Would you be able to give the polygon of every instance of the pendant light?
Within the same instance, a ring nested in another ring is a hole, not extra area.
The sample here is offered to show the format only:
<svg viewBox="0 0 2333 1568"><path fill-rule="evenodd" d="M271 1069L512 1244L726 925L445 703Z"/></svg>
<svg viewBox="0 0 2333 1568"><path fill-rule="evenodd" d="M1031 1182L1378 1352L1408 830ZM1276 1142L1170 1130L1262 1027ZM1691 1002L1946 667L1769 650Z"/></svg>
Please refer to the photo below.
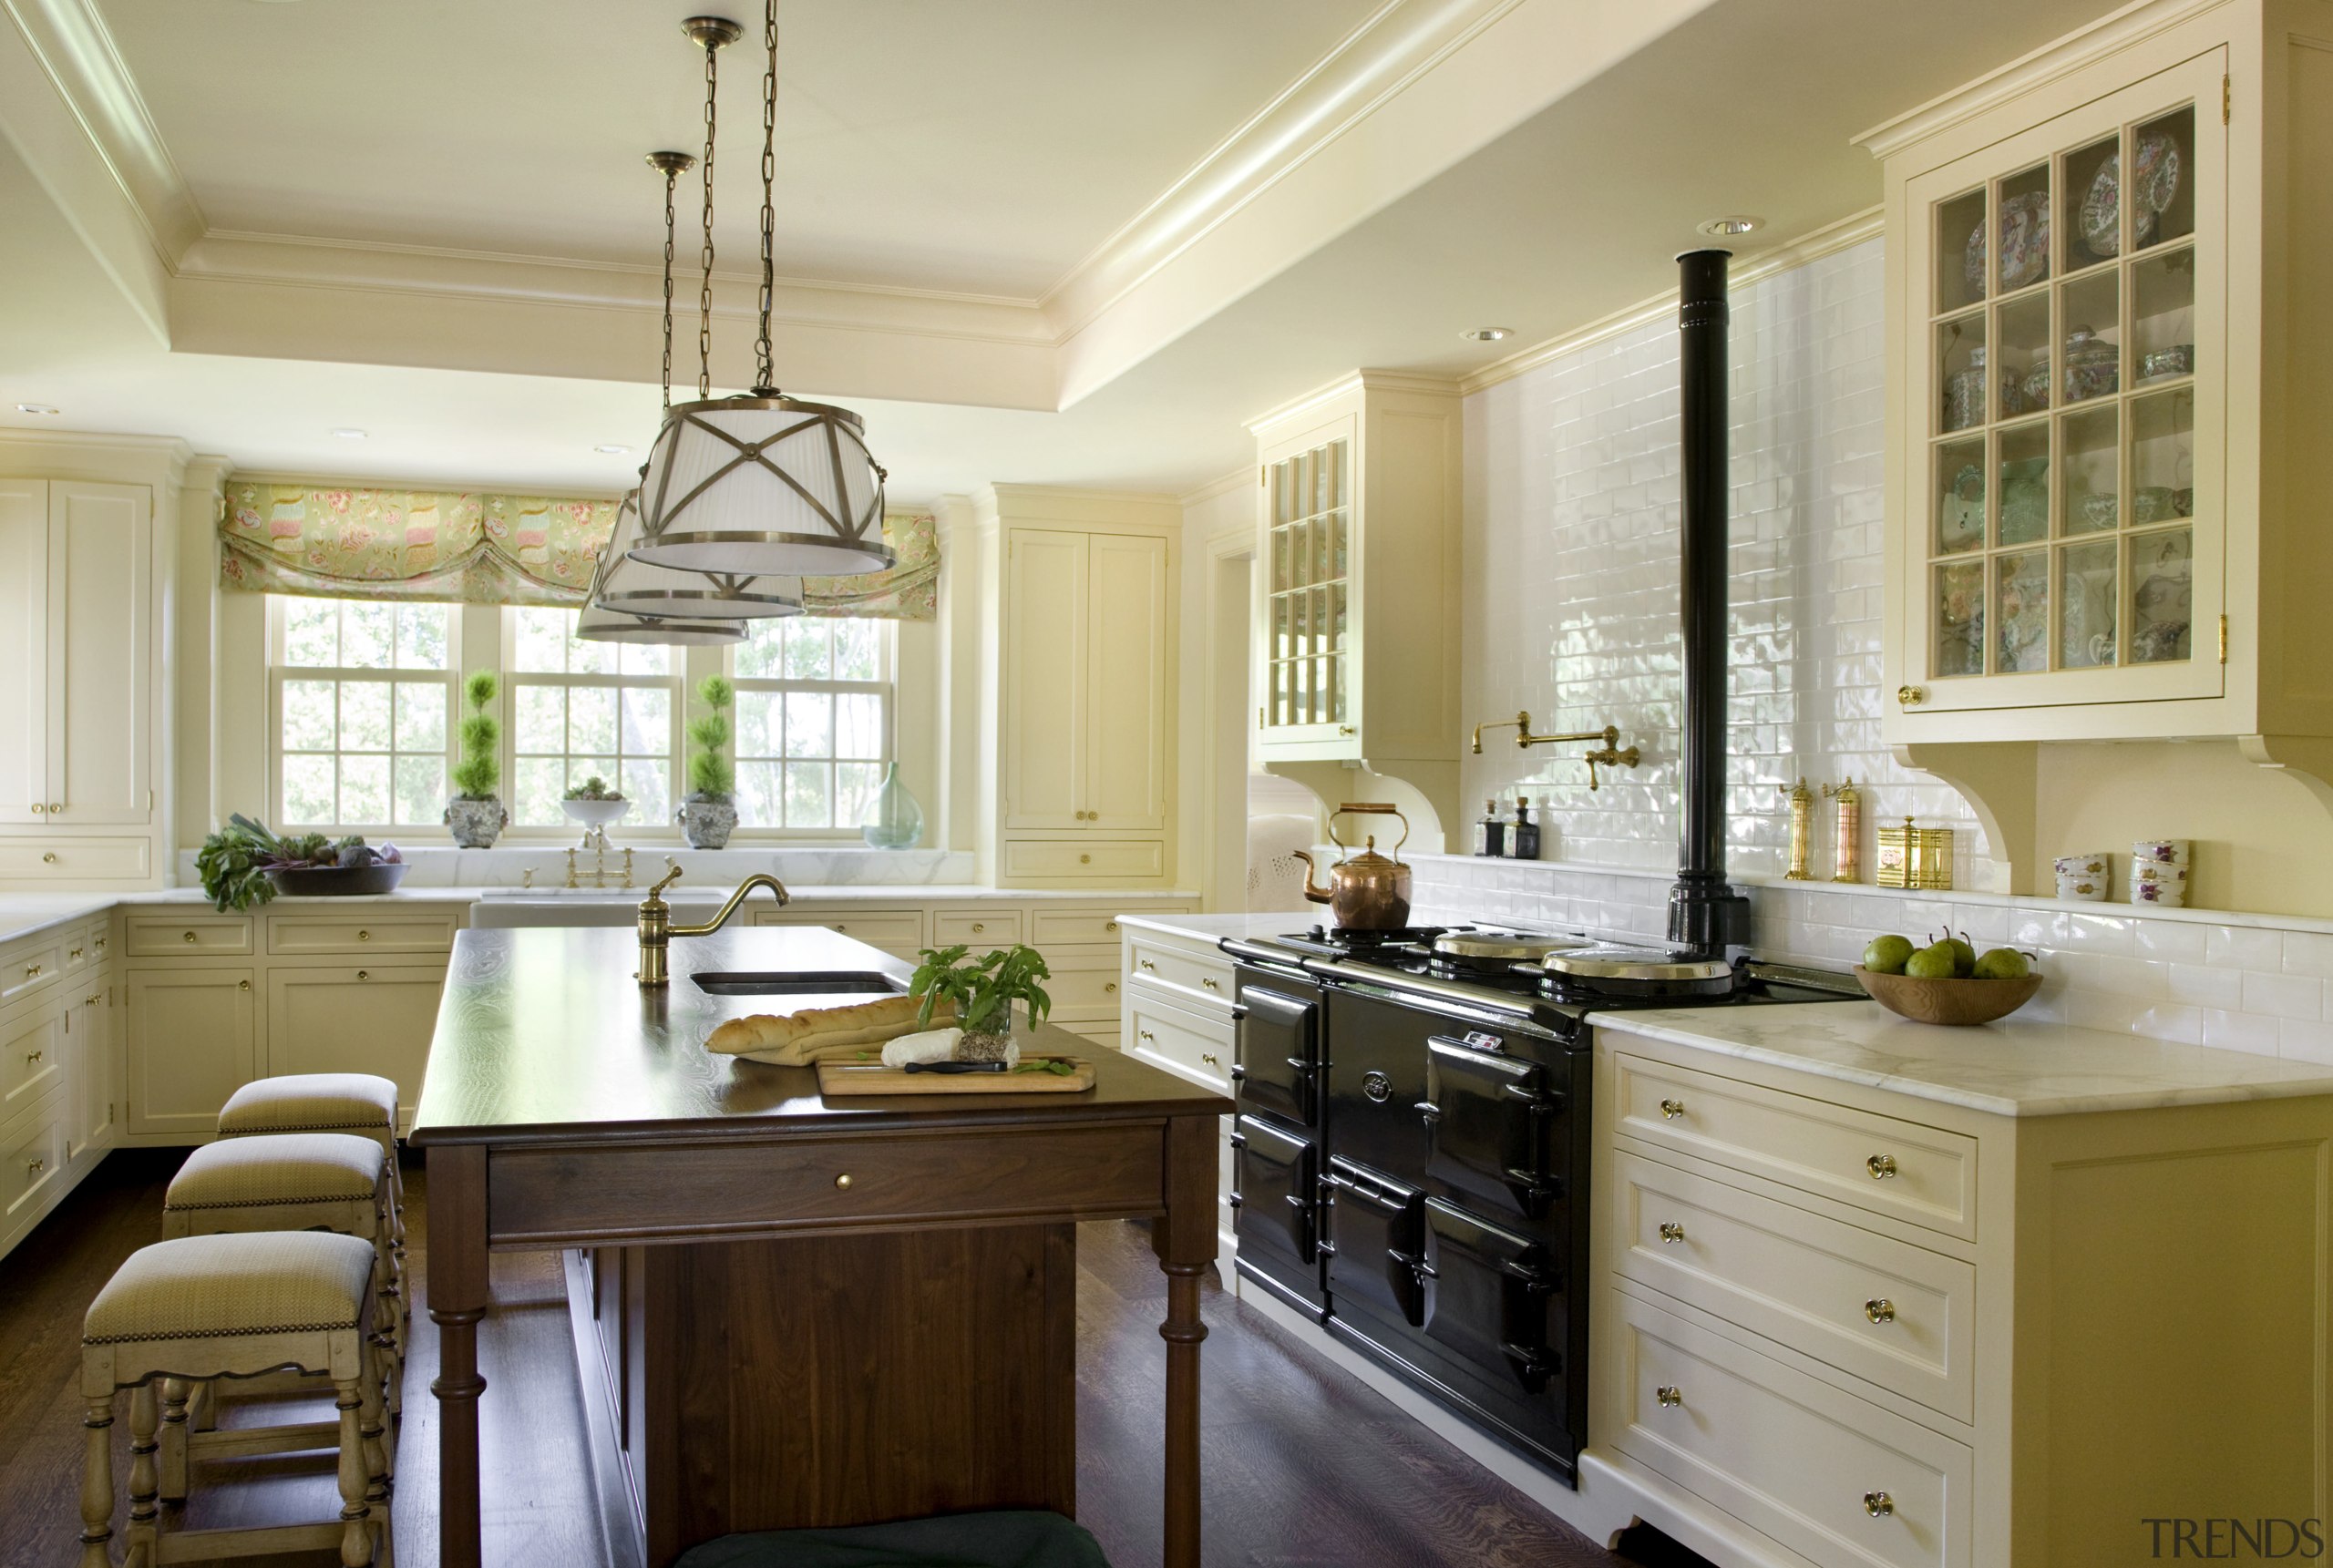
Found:
<svg viewBox="0 0 2333 1568"><path fill-rule="evenodd" d="M632 551L634 560L702 572L845 576L887 570L897 558L882 540L885 472L868 451L859 418L846 409L787 397L774 385L771 322L774 283L774 153L777 44L776 0L766 0L759 314L756 384L747 395L716 399L710 396L710 329L713 246L713 161L718 49L739 36L735 24L718 18L692 18L683 27L705 50L707 84L699 400L671 407L642 472L640 541Z"/></svg>
<svg viewBox="0 0 2333 1568"><path fill-rule="evenodd" d="M634 614L604 607L601 589L614 569L621 567L632 573L653 569L627 562L616 548L627 516L636 523L638 497L636 489L624 497L618 509L618 530L599 559L585 608L579 614L574 634L579 640L603 642L677 646L723 646L743 641L746 634L743 621Z"/></svg>

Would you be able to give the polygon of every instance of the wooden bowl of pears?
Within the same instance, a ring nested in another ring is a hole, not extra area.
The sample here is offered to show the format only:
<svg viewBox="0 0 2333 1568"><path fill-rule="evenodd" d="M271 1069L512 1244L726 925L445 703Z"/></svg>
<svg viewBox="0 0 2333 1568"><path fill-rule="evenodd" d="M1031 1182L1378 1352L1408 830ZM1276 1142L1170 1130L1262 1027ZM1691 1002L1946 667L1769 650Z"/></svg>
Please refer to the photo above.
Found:
<svg viewBox="0 0 2333 1568"><path fill-rule="evenodd" d="M1896 934L1873 939L1854 972L1871 997L1890 1011L1908 1020L1936 1025L1965 1027L1991 1023L2017 1010L2037 993L2044 978L2031 968L2031 955L2005 947L1978 954L1964 935L1945 931L1925 947Z"/></svg>

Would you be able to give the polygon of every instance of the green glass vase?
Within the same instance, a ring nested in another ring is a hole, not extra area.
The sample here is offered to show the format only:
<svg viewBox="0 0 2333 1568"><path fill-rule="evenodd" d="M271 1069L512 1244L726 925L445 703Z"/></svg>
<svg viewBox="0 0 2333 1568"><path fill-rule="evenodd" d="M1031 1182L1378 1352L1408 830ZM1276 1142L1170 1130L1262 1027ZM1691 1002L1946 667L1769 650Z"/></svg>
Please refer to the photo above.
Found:
<svg viewBox="0 0 2333 1568"><path fill-rule="evenodd" d="M909 848L920 842L923 828L923 813L919 803L899 779L898 764L889 764L862 829L863 839L869 847L890 850Z"/></svg>

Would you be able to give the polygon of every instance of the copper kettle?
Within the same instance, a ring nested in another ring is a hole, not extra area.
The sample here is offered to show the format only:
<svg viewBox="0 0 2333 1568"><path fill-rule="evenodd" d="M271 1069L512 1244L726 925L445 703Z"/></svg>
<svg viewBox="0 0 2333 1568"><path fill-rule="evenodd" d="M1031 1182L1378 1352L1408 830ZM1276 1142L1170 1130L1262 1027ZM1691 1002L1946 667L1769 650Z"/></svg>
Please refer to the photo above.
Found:
<svg viewBox="0 0 2333 1568"><path fill-rule="evenodd" d="M1330 887L1313 886L1317 866L1310 852L1295 852L1308 866L1303 895L1313 902L1330 904L1336 927L1348 930L1393 931L1407 927L1411 907L1412 868L1398 860L1398 851L1409 834L1408 823L1396 807L1389 804L1345 803L1331 815L1330 837L1344 854L1329 870ZM1365 838L1365 845L1358 855L1337 835L1335 818L1344 814L1391 814L1403 825L1391 858L1375 851L1373 835Z"/></svg>

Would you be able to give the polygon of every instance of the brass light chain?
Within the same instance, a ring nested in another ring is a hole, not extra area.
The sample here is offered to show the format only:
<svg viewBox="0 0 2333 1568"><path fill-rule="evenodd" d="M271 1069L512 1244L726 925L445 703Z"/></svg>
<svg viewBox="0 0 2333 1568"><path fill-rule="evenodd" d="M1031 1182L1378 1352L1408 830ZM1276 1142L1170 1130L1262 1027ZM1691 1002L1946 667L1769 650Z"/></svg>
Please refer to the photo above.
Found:
<svg viewBox="0 0 2333 1568"><path fill-rule="evenodd" d="M698 394L700 400L710 398L711 323L713 291L714 202L714 198L717 87L717 59L721 41L710 36L701 40L704 47L706 96L704 112L705 138L702 164L703 178L700 314L700 370Z"/></svg>
<svg viewBox="0 0 2333 1568"><path fill-rule="evenodd" d="M760 395L775 395L771 326L774 290L774 147L777 46L776 0L766 0L764 39L766 63L763 85L763 143L761 163L763 199L760 215L760 253L761 272L758 303L759 327L756 342L757 374L755 392Z"/></svg>
<svg viewBox="0 0 2333 1568"><path fill-rule="evenodd" d="M663 256L663 336L662 390L663 409L669 414L672 403L673 318L676 221L675 197L677 178L683 166L675 160L663 164L665 186L664 218L665 231Z"/></svg>

